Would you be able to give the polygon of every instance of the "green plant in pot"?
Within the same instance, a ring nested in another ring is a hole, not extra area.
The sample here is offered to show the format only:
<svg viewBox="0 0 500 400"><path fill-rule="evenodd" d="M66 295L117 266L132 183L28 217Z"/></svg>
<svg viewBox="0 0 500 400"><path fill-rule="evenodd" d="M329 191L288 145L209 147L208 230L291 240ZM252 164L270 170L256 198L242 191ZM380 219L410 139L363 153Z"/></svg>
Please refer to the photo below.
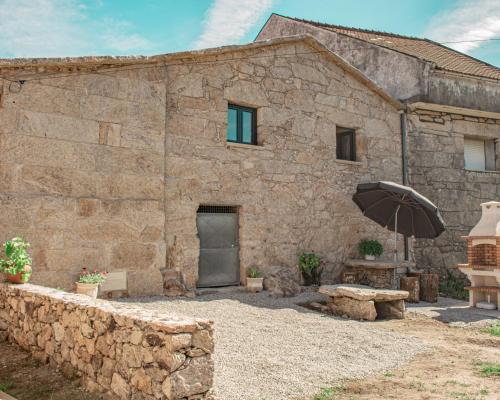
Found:
<svg viewBox="0 0 500 400"><path fill-rule="evenodd" d="M373 260L382 254L384 250L382 245L376 240L372 240L364 239L359 242L358 248L361 255L367 260Z"/></svg>
<svg viewBox="0 0 500 400"><path fill-rule="evenodd" d="M107 272L100 272L94 269L91 273L87 268L83 268L80 274L78 282L76 282L76 292L82 294L86 295L93 298L97 298L98 291L99 285L106 281L107 276Z"/></svg>
<svg viewBox="0 0 500 400"><path fill-rule="evenodd" d="M28 251L30 244L20 237L14 237L13 239L6 241L3 245L6 259L0 259L0 272L3 272L6 276L7 280L12 283L27 283L32 273L32 259Z"/></svg>
<svg viewBox="0 0 500 400"><path fill-rule="evenodd" d="M322 262L320 256L313 252L303 252L299 257L299 268L302 274L305 286L316 285L320 285L321 281L321 276L323 272Z"/></svg>
<svg viewBox="0 0 500 400"><path fill-rule="evenodd" d="M263 290L263 280L262 273L255 267L251 267L247 269L247 273L246 286L248 291L253 292L259 292Z"/></svg>

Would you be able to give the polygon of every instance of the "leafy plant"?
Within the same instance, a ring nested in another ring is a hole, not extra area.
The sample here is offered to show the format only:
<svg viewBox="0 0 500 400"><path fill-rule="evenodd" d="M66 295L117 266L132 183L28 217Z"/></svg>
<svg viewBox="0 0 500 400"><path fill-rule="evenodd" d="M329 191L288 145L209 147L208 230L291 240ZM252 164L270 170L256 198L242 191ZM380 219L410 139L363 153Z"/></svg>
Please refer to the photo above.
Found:
<svg viewBox="0 0 500 400"><path fill-rule="evenodd" d="M500 337L500 322L499 322L495 325L490 327L483 330L483 332L491 334L491 335Z"/></svg>
<svg viewBox="0 0 500 400"><path fill-rule="evenodd" d="M379 256L382 254L384 250L382 245L376 240L372 240L364 239L359 242L358 247L359 251L362 256L368 255Z"/></svg>
<svg viewBox="0 0 500 400"><path fill-rule="evenodd" d="M93 284L101 284L106 280L107 276L107 272L103 271L104 272L100 272L94 269L92 272L88 271L87 268L83 268L81 273L80 274L79 278L78 283Z"/></svg>
<svg viewBox="0 0 500 400"><path fill-rule="evenodd" d="M247 276L250 278L258 278L262 277L262 273L255 267L249 267L247 271Z"/></svg>
<svg viewBox="0 0 500 400"><path fill-rule="evenodd" d="M500 364L488 363L483 363L479 365L480 369L482 375L486 377L495 376L500 376Z"/></svg>
<svg viewBox="0 0 500 400"><path fill-rule="evenodd" d="M0 391L2 392L6 392L11 389L14 388L14 384L10 382L1 382L0 385Z"/></svg>
<svg viewBox="0 0 500 400"><path fill-rule="evenodd" d="M306 285L319 285L321 280L321 276L323 271L323 267L321 267L322 262L320 256L319 256L313 252L303 252L299 257L299 268L303 276Z"/></svg>
<svg viewBox="0 0 500 400"><path fill-rule="evenodd" d="M21 273L21 278L23 282L27 282L32 273L32 260L27 250L30 246L30 244L20 237L14 237L13 239L6 241L3 245L6 258L4 259L0 259L0 272L3 272L7 274L14 275Z"/></svg>
<svg viewBox="0 0 500 400"><path fill-rule="evenodd" d="M458 278L454 275L449 272L448 271L446 280L441 280L439 286L439 291L442 296L462 300L469 300L469 295L468 290L464 289L465 283L463 279Z"/></svg>

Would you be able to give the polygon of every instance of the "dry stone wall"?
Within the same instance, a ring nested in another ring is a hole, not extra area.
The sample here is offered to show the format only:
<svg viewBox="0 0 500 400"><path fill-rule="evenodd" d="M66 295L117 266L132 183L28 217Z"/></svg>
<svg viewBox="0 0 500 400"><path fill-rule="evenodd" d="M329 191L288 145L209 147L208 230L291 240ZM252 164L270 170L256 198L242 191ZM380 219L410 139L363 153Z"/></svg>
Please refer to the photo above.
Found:
<svg viewBox="0 0 500 400"><path fill-rule="evenodd" d="M109 394L115 398L140 400L167 399L202 399L211 398L210 392L213 376L213 362L211 356L213 350L212 323L207 320L182 318L158 314L133 307L91 299L83 295L71 294L48 288L29 284L19 285L0 284L0 334L32 353L34 357L61 369L65 374L81 376L83 385L91 391Z"/></svg>
<svg viewBox="0 0 500 400"><path fill-rule="evenodd" d="M460 237L467 235L481 217L480 203L500 199L500 171L469 171L464 168L464 136L494 139L500 139L500 120L473 117L447 113L420 110L410 115L409 122L409 154L410 182L413 187L432 201L439 207L447 226L447 230L435 240L415 240L415 255L418 266L439 273L445 279L448 271L456 273L455 264L466 262L466 242ZM497 160L500 156L500 146L496 144Z"/></svg>

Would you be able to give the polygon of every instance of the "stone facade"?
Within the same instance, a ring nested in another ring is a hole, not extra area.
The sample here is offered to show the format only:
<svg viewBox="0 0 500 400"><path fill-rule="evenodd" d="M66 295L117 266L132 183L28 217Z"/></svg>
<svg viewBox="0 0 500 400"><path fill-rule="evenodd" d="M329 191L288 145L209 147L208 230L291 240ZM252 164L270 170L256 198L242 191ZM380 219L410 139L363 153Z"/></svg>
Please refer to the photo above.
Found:
<svg viewBox="0 0 500 400"><path fill-rule="evenodd" d="M210 321L198 319L185 319L163 315L157 315L152 312L122 305L112 305L108 302L38 286L25 284L21 286L0 284L0 334L32 353L34 357L61 369L68 376L80 376L83 384L88 390L111 395L115 398L148 400L203 399L211 397L208 393L212 387L213 365L211 354L213 350L212 325Z"/></svg>
<svg viewBox="0 0 500 400"><path fill-rule="evenodd" d="M500 139L500 82L496 79L453 72L439 67L422 57L417 57L380 45L375 41L364 40L330 30L327 24L316 23L272 14L255 40L266 40L278 37L301 34L311 35L333 52L337 53L396 98L405 103L408 136L406 153L409 159L408 184L425 195L440 208L448 229L436 240L416 240L414 256L418 267L438 273L444 278L448 271L456 271L456 263L466 260L465 244L459 236L466 235L480 218L480 202L496 200L500 197L500 145L496 144L496 171L480 172L464 170L464 135L482 139ZM427 110L416 110L419 104ZM447 109L446 113L436 109Z"/></svg>
<svg viewBox="0 0 500 400"><path fill-rule="evenodd" d="M401 181L401 136L397 102L312 38L301 37L208 51L134 60L79 60L66 63L58 59L46 65L4 66L0 72L4 77L0 108L0 221L0 240L23 234L34 246L34 282L56 287L70 288L82 266L128 272L129 295L164 293L178 294L197 285L199 244L195 214L200 204L221 204L239 207L240 264L242 281L245 268L255 265L265 271L272 266L285 266L295 272L298 253L313 250L321 254L327 264L323 277L328 281L338 278L343 259L357 255L356 245L361 238L379 237L387 250L394 247L392 234L363 217L351 199L358 183L379 180ZM257 108L258 146L231 145L226 142L228 102ZM357 162L336 160L336 125L356 129ZM15 79L29 72L38 79L20 82Z"/></svg>
<svg viewBox="0 0 500 400"><path fill-rule="evenodd" d="M419 240L415 242L414 251L420 267L437 272L443 277L459 263L466 263L466 243L461 237L466 236L481 217L480 203L500 198L500 171L469 171L464 168L464 136L500 139L500 120L488 119L434 111L414 110L409 116L409 146L411 150L409 159L410 183L418 191L432 200L440 208L448 229L435 240ZM497 160L500 159L500 146L496 144Z"/></svg>
<svg viewBox="0 0 500 400"><path fill-rule="evenodd" d="M82 267L127 271L129 294L156 294L162 292L162 277L160 270L165 264L164 223L164 162L165 100L164 69L152 68L128 71L96 71L84 70L79 74L69 72L65 67L58 73L48 68L45 74L32 74L39 79L28 80L23 84L4 79L0 83L0 242L17 235L23 235L32 245L34 264L33 282L55 287L71 289ZM2 76L19 73L15 70L2 70Z"/></svg>

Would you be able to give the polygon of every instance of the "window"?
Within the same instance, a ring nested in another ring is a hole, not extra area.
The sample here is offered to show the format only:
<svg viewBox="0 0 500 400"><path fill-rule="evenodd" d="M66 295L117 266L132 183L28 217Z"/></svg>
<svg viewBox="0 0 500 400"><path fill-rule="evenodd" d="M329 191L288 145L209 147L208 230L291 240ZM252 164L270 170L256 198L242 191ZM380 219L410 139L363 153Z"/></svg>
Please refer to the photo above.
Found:
<svg viewBox="0 0 500 400"><path fill-rule="evenodd" d="M257 144L256 135L256 109L229 104L228 107L228 122L227 141L232 142L255 145Z"/></svg>
<svg viewBox="0 0 500 400"><path fill-rule="evenodd" d="M344 160L352 161L356 161L356 146L355 129L345 128L337 126L336 130L337 154L337 159Z"/></svg>
<svg viewBox="0 0 500 400"><path fill-rule="evenodd" d="M489 170L496 170L495 142L492 140L488 140L473 138L464 137L464 149L465 169L472 170L486 171Z"/></svg>

